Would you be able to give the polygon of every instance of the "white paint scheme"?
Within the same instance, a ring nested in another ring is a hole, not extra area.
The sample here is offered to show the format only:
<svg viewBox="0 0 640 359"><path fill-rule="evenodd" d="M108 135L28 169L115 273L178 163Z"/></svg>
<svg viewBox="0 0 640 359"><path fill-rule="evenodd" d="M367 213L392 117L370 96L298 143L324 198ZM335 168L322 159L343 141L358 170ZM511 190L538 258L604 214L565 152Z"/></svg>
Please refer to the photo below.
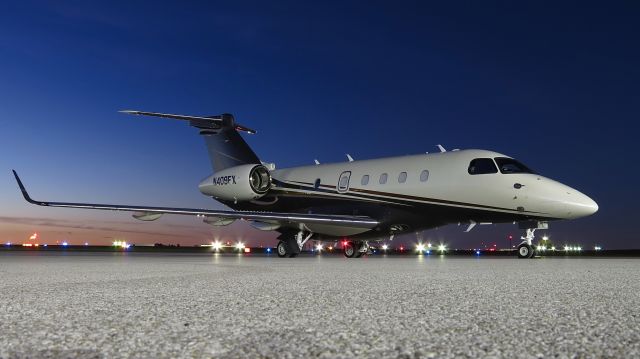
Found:
<svg viewBox="0 0 640 359"><path fill-rule="evenodd" d="M534 213L541 218L566 219L574 219L595 213L599 207L593 200L576 190L558 182L536 174L505 174L499 173L491 174L471 175L467 172L471 159L480 158L509 157L500 153L483 150L462 150L450 152L356 161L351 162L315 165L276 170L270 174L274 179L289 183L301 182L314 183L318 177L323 185L337 186L340 174L346 171L351 171L349 190L345 192L345 196L361 189L387 193L466 203L470 205L456 205L465 208L480 208L472 204L504 208L495 211L509 213L521 213L516 208L524 206L524 213ZM424 170L430 171L427 182L420 182L420 173ZM380 194L377 203L386 203L394 198ZM407 172L406 183L398 183L398 177L401 172ZM379 184L379 178L385 172L388 176L386 184ZM369 175L369 183L361 186L361 180L364 175ZM436 203L432 201L415 199L406 202L425 203ZM521 189L514 189L515 182L524 185ZM304 194L312 194L312 190L299 190ZM374 205L377 200L370 200Z"/></svg>

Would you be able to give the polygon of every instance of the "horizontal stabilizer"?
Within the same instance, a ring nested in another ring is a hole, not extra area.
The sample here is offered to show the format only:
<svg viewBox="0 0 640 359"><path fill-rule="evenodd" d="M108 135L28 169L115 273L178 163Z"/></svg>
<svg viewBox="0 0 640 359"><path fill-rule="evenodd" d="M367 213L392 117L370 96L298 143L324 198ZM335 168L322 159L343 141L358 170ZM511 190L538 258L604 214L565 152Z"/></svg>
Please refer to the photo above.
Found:
<svg viewBox="0 0 640 359"><path fill-rule="evenodd" d="M237 130L246 132L250 134L255 134L256 131L242 125L235 123L233 116L229 114L225 114L213 116L195 116L171 114L130 110L122 110L118 112L129 114L175 119L189 121L192 126L202 129L212 129L214 130L219 129L225 126L232 126Z"/></svg>

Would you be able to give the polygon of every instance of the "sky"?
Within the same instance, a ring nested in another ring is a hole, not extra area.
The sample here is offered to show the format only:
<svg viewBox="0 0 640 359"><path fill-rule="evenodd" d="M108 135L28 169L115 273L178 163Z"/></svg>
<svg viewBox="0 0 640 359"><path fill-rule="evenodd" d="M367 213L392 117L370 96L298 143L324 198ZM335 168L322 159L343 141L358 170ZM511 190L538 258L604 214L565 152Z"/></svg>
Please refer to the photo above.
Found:
<svg viewBox="0 0 640 359"><path fill-rule="evenodd" d="M204 145L196 130L179 121L128 116L116 112L125 109L200 115L232 113L240 123L259 131L246 139L263 161L276 163L278 168L311 164L316 157L322 162L346 161L345 152L357 159L431 152L441 143L447 148L478 148L494 150L515 157L540 173L575 188L593 198L601 208L595 215L577 220L552 223L546 233L554 243L613 248L640 248L637 233L640 166L635 165L640 112L640 3L629 1L598 2L388 1L276 1L270 2L216 1L60 1L7 1L0 2L0 241L22 242L36 231L43 242L106 244L118 239L140 244L157 242L190 245L216 240L241 240L251 245L273 245L276 233L260 232L243 223L215 229L192 217L166 216L152 223L138 222L125 213L37 207L23 201L10 171L16 168L34 199L203 208L223 208L198 192L197 183L212 172ZM505 243L508 235L520 236L516 225L479 226L468 234L456 225L398 238L397 243L427 240L461 248Z"/></svg>

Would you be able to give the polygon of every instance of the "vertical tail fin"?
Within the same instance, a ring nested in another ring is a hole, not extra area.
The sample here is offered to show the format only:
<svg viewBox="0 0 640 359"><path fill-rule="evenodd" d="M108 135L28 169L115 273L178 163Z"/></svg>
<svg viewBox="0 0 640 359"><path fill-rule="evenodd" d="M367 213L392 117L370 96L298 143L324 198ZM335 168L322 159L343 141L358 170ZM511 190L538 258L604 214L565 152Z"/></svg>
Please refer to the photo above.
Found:
<svg viewBox="0 0 640 359"><path fill-rule="evenodd" d="M189 121L191 126L200 129L200 133L204 138L208 151L213 171L217 172L224 169L244 164L260 164L261 161L237 131L244 131L250 133L256 133L256 131L236 123L232 114L224 114L217 116L191 116L127 110L119 112L137 115L142 115L176 119Z"/></svg>
<svg viewBox="0 0 640 359"><path fill-rule="evenodd" d="M228 114L221 115L222 121L222 125L220 129L213 129L201 128L200 133L204 138L209 154L212 167L215 172L228 168L244 164L260 164L260 160L254 152L240 135L234 122L233 116Z"/></svg>

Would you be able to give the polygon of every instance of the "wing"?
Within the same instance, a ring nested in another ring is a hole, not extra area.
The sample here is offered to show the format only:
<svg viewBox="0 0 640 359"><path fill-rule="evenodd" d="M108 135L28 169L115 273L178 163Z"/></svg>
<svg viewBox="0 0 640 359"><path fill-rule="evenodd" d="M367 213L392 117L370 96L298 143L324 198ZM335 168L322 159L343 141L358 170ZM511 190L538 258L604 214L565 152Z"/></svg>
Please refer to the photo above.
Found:
<svg viewBox="0 0 640 359"><path fill-rule="evenodd" d="M142 212L150 214L168 214L191 215L206 217L213 217L248 220L252 221L273 222L284 224L294 224L327 225L343 227L360 228L368 230L376 227L380 223L370 217L360 216L328 215L314 214L281 213L273 212L245 211L232 211L201 209L154 207L126 205L97 204L85 203L53 202L37 201L32 199L27 192L23 184L15 170L12 171L26 201L41 206L75 208L119 211L136 212Z"/></svg>

